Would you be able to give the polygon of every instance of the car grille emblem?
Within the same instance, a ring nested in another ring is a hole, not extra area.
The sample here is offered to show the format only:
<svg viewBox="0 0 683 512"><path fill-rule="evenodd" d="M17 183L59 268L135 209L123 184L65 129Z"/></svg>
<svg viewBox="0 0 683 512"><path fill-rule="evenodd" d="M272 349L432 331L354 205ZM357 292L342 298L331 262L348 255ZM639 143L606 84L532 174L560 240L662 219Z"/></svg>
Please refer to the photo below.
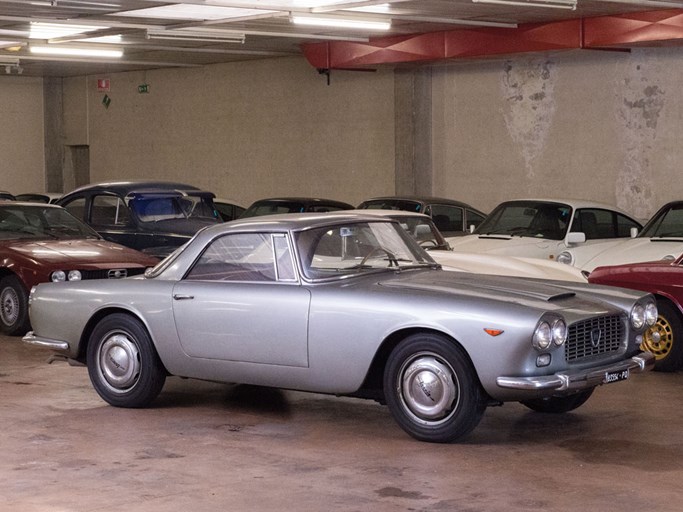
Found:
<svg viewBox="0 0 683 512"><path fill-rule="evenodd" d="M114 270L109 270L108 274L108 278L112 279L116 279L123 278L127 276L127 270L125 269L112 269Z"/></svg>
<svg viewBox="0 0 683 512"><path fill-rule="evenodd" d="M595 349L599 346L602 336L602 330L598 328L594 328L590 334L591 344Z"/></svg>

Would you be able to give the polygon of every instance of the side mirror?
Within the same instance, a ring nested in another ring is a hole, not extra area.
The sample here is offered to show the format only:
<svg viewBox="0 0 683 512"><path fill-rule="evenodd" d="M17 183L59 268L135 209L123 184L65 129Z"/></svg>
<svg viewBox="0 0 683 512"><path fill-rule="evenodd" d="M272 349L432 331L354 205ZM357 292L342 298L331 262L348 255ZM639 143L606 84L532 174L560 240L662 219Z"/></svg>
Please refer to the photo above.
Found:
<svg viewBox="0 0 683 512"><path fill-rule="evenodd" d="M581 232L570 232L566 238L566 244L569 245L581 244L586 242L586 238L585 233Z"/></svg>
<svg viewBox="0 0 683 512"><path fill-rule="evenodd" d="M639 232L638 228L634 227L631 227L630 230L630 237L633 238L637 237L637 236Z"/></svg>

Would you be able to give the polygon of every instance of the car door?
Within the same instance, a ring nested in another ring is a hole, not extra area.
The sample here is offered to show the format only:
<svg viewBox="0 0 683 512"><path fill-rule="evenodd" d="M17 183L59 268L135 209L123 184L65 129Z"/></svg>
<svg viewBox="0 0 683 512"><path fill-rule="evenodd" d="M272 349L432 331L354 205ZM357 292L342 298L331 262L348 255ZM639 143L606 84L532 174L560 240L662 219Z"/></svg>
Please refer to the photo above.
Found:
<svg viewBox="0 0 683 512"><path fill-rule="evenodd" d="M212 241L185 277L175 285L173 293L173 307L176 329L183 349L190 357L300 367L308 367L308 316L310 300L310 291L301 286L296 273L288 236L281 233L238 233L222 236Z"/></svg>

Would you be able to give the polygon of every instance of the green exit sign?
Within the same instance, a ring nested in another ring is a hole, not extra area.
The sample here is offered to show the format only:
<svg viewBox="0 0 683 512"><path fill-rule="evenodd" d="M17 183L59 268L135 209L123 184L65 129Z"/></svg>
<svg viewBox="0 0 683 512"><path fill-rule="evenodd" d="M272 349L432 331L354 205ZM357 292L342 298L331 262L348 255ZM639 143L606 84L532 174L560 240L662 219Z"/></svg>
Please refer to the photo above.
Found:
<svg viewBox="0 0 683 512"><path fill-rule="evenodd" d="M138 86L138 93L142 94L145 93L149 93L149 85L147 84L142 84Z"/></svg>

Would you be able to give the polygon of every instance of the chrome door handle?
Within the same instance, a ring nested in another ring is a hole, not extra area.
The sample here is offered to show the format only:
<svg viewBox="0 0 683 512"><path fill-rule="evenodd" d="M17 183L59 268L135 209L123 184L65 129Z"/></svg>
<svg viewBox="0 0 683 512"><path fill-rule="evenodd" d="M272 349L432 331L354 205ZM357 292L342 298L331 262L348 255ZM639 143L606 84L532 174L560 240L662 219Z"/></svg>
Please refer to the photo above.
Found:
<svg viewBox="0 0 683 512"><path fill-rule="evenodd" d="M173 295L174 300L189 300L194 299L194 296L190 295L176 294Z"/></svg>

